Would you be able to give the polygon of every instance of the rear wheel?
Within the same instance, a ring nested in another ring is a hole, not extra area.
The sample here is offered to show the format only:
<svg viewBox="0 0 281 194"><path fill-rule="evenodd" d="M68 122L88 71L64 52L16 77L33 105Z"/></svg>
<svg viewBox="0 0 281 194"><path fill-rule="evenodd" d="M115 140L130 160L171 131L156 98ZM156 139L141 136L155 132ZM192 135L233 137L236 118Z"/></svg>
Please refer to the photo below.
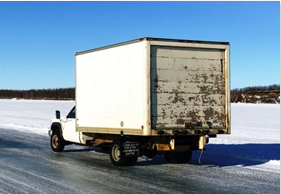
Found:
<svg viewBox="0 0 281 194"><path fill-rule="evenodd" d="M53 131L52 135L51 136L50 143L51 147L54 152L62 152L65 146L65 143L63 139L58 131Z"/></svg>
<svg viewBox="0 0 281 194"><path fill-rule="evenodd" d="M192 156L192 151L187 151L185 152L165 152L164 155L165 158L168 163L188 163L190 160Z"/></svg>
<svg viewBox="0 0 281 194"><path fill-rule="evenodd" d="M134 157L128 158L129 160L128 166L134 166L136 163L138 159L138 157L136 156Z"/></svg>
<svg viewBox="0 0 281 194"><path fill-rule="evenodd" d="M134 166L137 161L138 157L121 157L121 153L119 144L119 140L116 140L112 142L110 150L110 158L112 163L117 166Z"/></svg>

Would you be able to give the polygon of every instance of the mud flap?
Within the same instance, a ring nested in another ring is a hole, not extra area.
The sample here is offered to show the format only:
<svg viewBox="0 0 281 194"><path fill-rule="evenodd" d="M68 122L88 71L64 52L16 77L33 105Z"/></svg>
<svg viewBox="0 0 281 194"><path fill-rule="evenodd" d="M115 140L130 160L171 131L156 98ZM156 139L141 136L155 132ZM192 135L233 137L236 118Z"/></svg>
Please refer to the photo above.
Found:
<svg viewBox="0 0 281 194"><path fill-rule="evenodd" d="M134 140L133 139L122 136L120 139L120 143L119 144L121 157L134 157L139 156L139 142Z"/></svg>

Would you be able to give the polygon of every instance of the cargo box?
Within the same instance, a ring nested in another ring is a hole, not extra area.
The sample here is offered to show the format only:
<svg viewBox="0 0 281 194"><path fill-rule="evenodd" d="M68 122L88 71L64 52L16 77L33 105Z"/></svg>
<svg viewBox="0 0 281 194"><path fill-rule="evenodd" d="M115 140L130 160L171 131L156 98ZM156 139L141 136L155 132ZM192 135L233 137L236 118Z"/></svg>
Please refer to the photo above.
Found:
<svg viewBox="0 0 281 194"><path fill-rule="evenodd" d="M153 38L143 38L96 49L76 53L76 131L83 132L110 134L119 134L144 136L167 135L175 135L179 132L188 135L194 135L206 131L210 135L230 133L230 122L229 43L225 42L197 41Z"/></svg>

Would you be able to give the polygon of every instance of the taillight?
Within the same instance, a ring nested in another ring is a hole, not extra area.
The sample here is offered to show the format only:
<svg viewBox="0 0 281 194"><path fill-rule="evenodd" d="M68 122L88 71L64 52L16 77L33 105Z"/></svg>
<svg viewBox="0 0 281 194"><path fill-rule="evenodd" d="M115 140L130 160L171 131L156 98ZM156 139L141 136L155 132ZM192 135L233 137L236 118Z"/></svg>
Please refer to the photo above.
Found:
<svg viewBox="0 0 281 194"><path fill-rule="evenodd" d="M165 143L167 141L166 137L162 137L161 140L162 143Z"/></svg>

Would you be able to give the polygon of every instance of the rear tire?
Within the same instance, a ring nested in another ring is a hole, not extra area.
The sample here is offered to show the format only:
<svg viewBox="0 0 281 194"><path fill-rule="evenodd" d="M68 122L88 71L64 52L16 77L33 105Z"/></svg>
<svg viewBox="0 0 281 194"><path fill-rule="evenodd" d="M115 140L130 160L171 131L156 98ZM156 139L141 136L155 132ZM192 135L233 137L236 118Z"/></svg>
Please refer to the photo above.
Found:
<svg viewBox="0 0 281 194"><path fill-rule="evenodd" d="M138 156L129 158L128 157L129 161L128 166L134 166L136 163L138 159Z"/></svg>
<svg viewBox="0 0 281 194"><path fill-rule="evenodd" d="M121 153L119 144L119 140L114 140L111 145L110 152L110 158L112 163L117 166L131 166L135 164L137 160L137 157L121 157Z"/></svg>
<svg viewBox="0 0 281 194"><path fill-rule="evenodd" d="M184 152L165 152L164 154L165 160L166 158L167 163L188 163L190 160L192 156L192 151L188 151Z"/></svg>
<svg viewBox="0 0 281 194"><path fill-rule="evenodd" d="M64 139L63 139L58 131L53 131L52 135L51 136L50 143L51 147L54 152L61 152L63 151L65 146L65 142Z"/></svg>

